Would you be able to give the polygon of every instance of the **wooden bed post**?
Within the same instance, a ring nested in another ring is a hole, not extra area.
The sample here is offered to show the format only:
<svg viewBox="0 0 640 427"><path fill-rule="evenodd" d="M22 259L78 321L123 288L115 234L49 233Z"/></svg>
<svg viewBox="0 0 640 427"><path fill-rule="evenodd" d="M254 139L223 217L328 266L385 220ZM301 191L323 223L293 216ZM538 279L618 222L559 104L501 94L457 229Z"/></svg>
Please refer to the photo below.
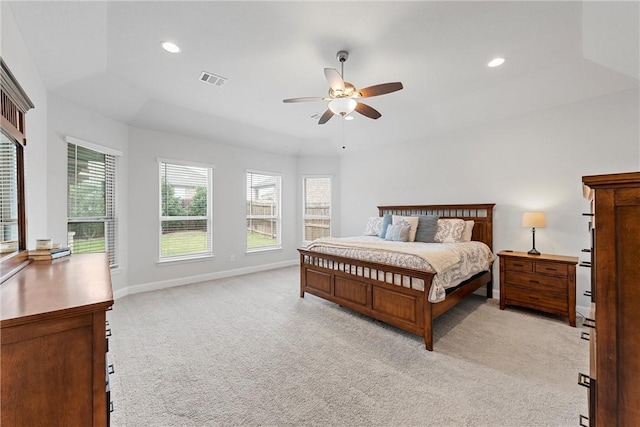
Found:
<svg viewBox="0 0 640 427"><path fill-rule="evenodd" d="M424 291L424 340L427 351L433 351L433 332L432 325L433 321L432 312L432 304L428 300L428 291Z"/></svg>
<svg viewBox="0 0 640 427"><path fill-rule="evenodd" d="M305 285L306 281L304 280L305 278L304 256L301 252L300 257L300 267L301 265L300 272L300 297L304 299L305 291Z"/></svg>

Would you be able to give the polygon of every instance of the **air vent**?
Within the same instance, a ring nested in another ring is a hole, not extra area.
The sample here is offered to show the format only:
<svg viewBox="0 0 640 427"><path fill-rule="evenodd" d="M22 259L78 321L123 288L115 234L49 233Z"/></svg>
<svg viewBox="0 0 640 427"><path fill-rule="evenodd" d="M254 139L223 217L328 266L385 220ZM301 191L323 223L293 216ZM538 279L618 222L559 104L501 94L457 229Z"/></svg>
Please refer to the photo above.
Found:
<svg viewBox="0 0 640 427"><path fill-rule="evenodd" d="M223 86L227 80L226 78L207 72L203 71L200 76L200 81L201 81L217 86Z"/></svg>

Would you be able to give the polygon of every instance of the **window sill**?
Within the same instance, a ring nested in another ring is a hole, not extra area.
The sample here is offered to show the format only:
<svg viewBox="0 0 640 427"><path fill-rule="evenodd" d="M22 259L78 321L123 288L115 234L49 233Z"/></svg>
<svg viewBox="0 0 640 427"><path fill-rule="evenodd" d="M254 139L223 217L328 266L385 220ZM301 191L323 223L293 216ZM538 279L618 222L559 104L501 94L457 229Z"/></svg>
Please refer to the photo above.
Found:
<svg viewBox="0 0 640 427"><path fill-rule="evenodd" d="M277 246L279 247L260 248L248 250L244 251L246 255L252 255L270 252L281 251L282 251L282 246Z"/></svg>
<svg viewBox="0 0 640 427"><path fill-rule="evenodd" d="M215 255L211 254L205 254L207 255L197 256L186 257L178 258L179 257L168 259L161 259L156 262L156 266L164 266L180 264L184 264L198 262L209 261L215 258Z"/></svg>

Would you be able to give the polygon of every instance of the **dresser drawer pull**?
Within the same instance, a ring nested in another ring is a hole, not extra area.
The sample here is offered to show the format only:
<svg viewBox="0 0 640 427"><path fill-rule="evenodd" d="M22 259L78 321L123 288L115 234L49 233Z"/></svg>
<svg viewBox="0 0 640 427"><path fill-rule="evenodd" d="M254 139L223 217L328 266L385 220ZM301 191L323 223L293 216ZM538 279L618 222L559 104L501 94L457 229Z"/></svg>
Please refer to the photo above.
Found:
<svg viewBox="0 0 640 427"><path fill-rule="evenodd" d="M582 332L581 333L581 339L588 341L590 340L590 336L589 332L584 331Z"/></svg>
<svg viewBox="0 0 640 427"><path fill-rule="evenodd" d="M537 280L530 279L529 282L534 284L538 284L541 283Z"/></svg>
<svg viewBox="0 0 640 427"><path fill-rule="evenodd" d="M586 249L582 249L581 252L588 253L592 252L591 251L591 249L589 248L584 248Z"/></svg>
<svg viewBox="0 0 640 427"><path fill-rule="evenodd" d="M114 406L113 401L110 401L109 404L109 411L110 413L114 412Z"/></svg>
<svg viewBox="0 0 640 427"><path fill-rule="evenodd" d="M112 335L111 328L107 328L109 329L106 329L106 337L111 337Z"/></svg>
<svg viewBox="0 0 640 427"><path fill-rule="evenodd" d="M520 267L524 267L524 264L520 263L513 263L513 266Z"/></svg>
<svg viewBox="0 0 640 427"><path fill-rule="evenodd" d="M581 373L579 373L578 384L584 387L589 388L590 388L590 378L588 375Z"/></svg>
<svg viewBox="0 0 640 427"><path fill-rule="evenodd" d="M536 300L536 301L540 299L541 298L529 295L528 298L532 300Z"/></svg>
<svg viewBox="0 0 640 427"><path fill-rule="evenodd" d="M114 371L114 366L113 364L109 364L108 367L108 371L107 369L108 374L114 374L115 370Z"/></svg>
<svg viewBox="0 0 640 427"><path fill-rule="evenodd" d="M589 427L589 418L581 414L580 415L579 427Z"/></svg>
<svg viewBox="0 0 640 427"><path fill-rule="evenodd" d="M556 268L550 267L545 267L546 272L547 271L556 272L558 271Z"/></svg>
<svg viewBox="0 0 640 427"><path fill-rule="evenodd" d="M587 297L591 297L592 295L592 291L588 290L586 291L585 291L583 295Z"/></svg>
<svg viewBox="0 0 640 427"><path fill-rule="evenodd" d="M591 262L585 261L583 261L579 263L579 266L584 267L592 268L590 267L592 267Z"/></svg>
<svg viewBox="0 0 640 427"><path fill-rule="evenodd" d="M584 326L595 329L596 327L596 323L594 319L586 318L585 319L583 323Z"/></svg>

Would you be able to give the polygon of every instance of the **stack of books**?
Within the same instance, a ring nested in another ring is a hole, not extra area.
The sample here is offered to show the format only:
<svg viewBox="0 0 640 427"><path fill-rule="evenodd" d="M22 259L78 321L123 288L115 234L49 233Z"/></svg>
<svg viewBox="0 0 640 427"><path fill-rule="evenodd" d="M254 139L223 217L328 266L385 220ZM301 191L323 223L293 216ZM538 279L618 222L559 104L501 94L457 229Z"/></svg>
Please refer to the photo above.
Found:
<svg viewBox="0 0 640 427"><path fill-rule="evenodd" d="M29 250L29 259L36 261L41 261L52 260L71 255L71 251L70 247L64 247L62 248L45 249L33 250Z"/></svg>

